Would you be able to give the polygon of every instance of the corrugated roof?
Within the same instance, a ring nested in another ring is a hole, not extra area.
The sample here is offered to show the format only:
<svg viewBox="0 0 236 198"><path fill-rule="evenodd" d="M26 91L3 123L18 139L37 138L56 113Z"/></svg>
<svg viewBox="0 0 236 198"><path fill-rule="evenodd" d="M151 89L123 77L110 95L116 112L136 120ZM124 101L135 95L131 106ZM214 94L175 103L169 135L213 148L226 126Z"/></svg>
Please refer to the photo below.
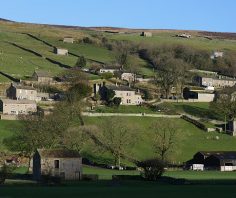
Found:
<svg viewBox="0 0 236 198"><path fill-rule="evenodd" d="M236 159L236 151L200 151L197 153L201 153L203 155L208 156L206 157L213 156L214 156L220 159Z"/></svg>
<svg viewBox="0 0 236 198"><path fill-rule="evenodd" d="M61 149L38 149L38 152L42 159L43 158L79 158L82 156L79 153L79 152L73 150Z"/></svg>

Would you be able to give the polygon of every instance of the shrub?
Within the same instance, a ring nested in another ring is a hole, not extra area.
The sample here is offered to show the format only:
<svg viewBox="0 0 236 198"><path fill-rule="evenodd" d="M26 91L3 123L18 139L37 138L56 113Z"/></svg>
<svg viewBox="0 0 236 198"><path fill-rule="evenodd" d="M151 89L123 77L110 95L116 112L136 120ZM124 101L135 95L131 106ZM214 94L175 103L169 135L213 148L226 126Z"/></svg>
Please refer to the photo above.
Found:
<svg viewBox="0 0 236 198"><path fill-rule="evenodd" d="M6 179L7 179L8 176L12 173L15 168L15 166L10 165L8 166L4 164L1 168L0 171L0 184L4 184Z"/></svg>
<svg viewBox="0 0 236 198"><path fill-rule="evenodd" d="M119 97L115 97L113 100L114 105L117 107L119 107L121 103L121 98Z"/></svg>
<svg viewBox="0 0 236 198"><path fill-rule="evenodd" d="M148 159L150 160L146 160L139 163L138 164L139 167L143 168L144 174L144 178L151 181L156 181L161 177L164 172L165 165L164 161L157 159Z"/></svg>
<svg viewBox="0 0 236 198"><path fill-rule="evenodd" d="M104 79L109 79L113 77L113 74L109 72L107 73L103 73L99 75Z"/></svg>

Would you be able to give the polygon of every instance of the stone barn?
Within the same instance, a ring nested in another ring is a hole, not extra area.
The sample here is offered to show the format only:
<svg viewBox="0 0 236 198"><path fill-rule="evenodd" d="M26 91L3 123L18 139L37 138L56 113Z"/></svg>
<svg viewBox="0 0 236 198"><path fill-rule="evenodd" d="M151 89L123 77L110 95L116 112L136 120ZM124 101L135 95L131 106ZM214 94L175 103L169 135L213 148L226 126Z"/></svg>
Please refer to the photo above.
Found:
<svg viewBox="0 0 236 198"><path fill-rule="evenodd" d="M70 37L65 37L63 40L64 43L72 43L73 45L74 41L74 38Z"/></svg>
<svg viewBox="0 0 236 198"><path fill-rule="evenodd" d="M143 32L142 31L141 36L146 37L152 37L152 32Z"/></svg>
<svg viewBox="0 0 236 198"><path fill-rule="evenodd" d="M58 48L55 47L54 50L55 54L60 55L66 55L67 56L69 54L68 49Z"/></svg>
<svg viewBox="0 0 236 198"><path fill-rule="evenodd" d="M51 84L49 83L53 82L53 78L51 74L49 72L43 71L35 71L32 76L32 78L38 82L38 83L45 84Z"/></svg>
<svg viewBox="0 0 236 198"><path fill-rule="evenodd" d="M62 179L67 180L81 180L82 176L82 158L78 152L77 151L62 149L52 150L42 149L38 149L35 153L31 164L34 166L32 167L33 173L33 178L36 180L40 180L42 175L49 175L62 178Z"/></svg>

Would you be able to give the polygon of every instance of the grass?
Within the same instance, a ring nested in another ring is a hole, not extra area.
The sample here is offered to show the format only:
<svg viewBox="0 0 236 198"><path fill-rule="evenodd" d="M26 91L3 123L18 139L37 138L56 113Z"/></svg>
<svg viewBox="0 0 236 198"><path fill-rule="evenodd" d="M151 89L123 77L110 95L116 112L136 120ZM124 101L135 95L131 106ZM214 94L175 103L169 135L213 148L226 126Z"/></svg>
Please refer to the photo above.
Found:
<svg viewBox="0 0 236 198"><path fill-rule="evenodd" d="M124 198L137 197L135 198L152 197L161 197L165 198L180 197L186 198L189 197L196 198L203 197L212 198L210 197L219 198L223 197L226 198L230 198L235 197L236 193L235 185L214 185L216 186L208 185L192 185L188 186L184 185L161 185L154 182L135 181L131 181L121 182L116 183L108 181L102 182L81 182L77 184L64 186L34 186L30 185L16 186L2 186L0 193L2 197L18 197L16 198L25 197L23 198L32 197L36 198L41 197L58 197L56 198L65 197L86 197L88 198L93 197L104 198L108 197L117 198L123 197Z"/></svg>
<svg viewBox="0 0 236 198"><path fill-rule="evenodd" d="M148 114L161 113L153 109L147 107L141 106L124 106L122 105L118 107L113 107L103 106L97 107L95 108L95 112L102 113L135 113L133 114L142 113L150 113Z"/></svg>
<svg viewBox="0 0 236 198"><path fill-rule="evenodd" d="M2 150L6 150L6 149L2 142L4 138L10 137L14 132L15 131L20 128L20 122L18 121L12 121L0 120L0 149Z"/></svg>
<svg viewBox="0 0 236 198"><path fill-rule="evenodd" d="M132 125L135 131L138 138L137 144L129 149L130 154L134 158L141 160L154 157L155 155L152 145L153 132L152 123L155 122L166 123L170 123L174 124L179 131L180 135L177 147L170 153L171 162L178 164L180 164L192 158L195 153L201 150L211 151L212 150L236 150L236 138L228 135L215 132L207 133L199 129L193 125L187 122L182 119L172 119L158 118L136 117L127 117L122 121L128 125ZM85 124L94 124L100 126L103 121L108 118L100 117L85 117ZM103 159L103 158L112 160L111 155L98 153L96 155L96 159ZM220 140L216 140L216 136L218 136ZM92 151L87 150L91 153Z"/></svg>
<svg viewBox="0 0 236 198"><path fill-rule="evenodd" d="M198 37L194 36L193 38L189 39L178 38L174 37L175 33L176 32L163 32L165 33L160 33L154 34L154 36L150 38L147 38L139 36L139 34L122 34L110 35L110 38L116 40L127 40L143 44L149 44L153 45L154 44L158 45L173 44L179 44L189 46L198 49L208 50L209 52L217 49L220 50L236 50L236 40L218 39L209 40L202 37Z"/></svg>
<svg viewBox="0 0 236 198"><path fill-rule="evenodd" d="M193 181L198 180L196 181L203 180L236 180L236 172L229 172L211 171L168 171L163 175L175 178L182 178Z"/></svg>
<svg viewBox="0 0 236 198"><path fill-rule="evenodd" d="M97 174L99 176L99 180L110 180L112 179L112 175L137 175L141 174L139 172L134 170L134 171L127 170L127 171L125 170L121 171L117 170L113 170L100 168L87 166L84 166L83 169L83 174Z"/></svg>
<svg viewBox="0 0 236 198"><path fill-rule="evenodd" d="M213 119L222 120L222 116L218 115L211 111L209 107L211 105L208 103L203 102L195 103L187 103L183 102L176 103L176 102L174 103L164 103L160 105L163 108L167 108L175 111L179 113L185 113L198 117L208 119Z"/></svg>

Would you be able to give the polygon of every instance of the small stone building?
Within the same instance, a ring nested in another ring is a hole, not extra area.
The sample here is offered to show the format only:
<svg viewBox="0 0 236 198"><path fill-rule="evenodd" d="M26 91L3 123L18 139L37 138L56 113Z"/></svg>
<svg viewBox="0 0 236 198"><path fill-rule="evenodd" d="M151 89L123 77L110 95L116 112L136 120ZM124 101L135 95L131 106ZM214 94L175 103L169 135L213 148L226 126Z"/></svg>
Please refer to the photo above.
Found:
<svg viewBox="0 0 236 198"><path fill-rule="evenodd" d="M33 157L33 160L31 164L33 172L33 176L35 180L40 180L42 175L49 175L57 177L60 177L65 180L81 180L82 176L82 158L78 152L72 150L60 149L51 150L43 149L38 149L35 153Z"/></svg>
<svg viewBox="0 0 236 198"><path fill-rule="evenodd" d="M17 100L5 99L1 99L0 102L0 111L5 115L26 115L32 113L37 112L37 105L35 101L29 100Z"/></svg>
<svg viewBox="0 0 236 198"><path fill-rule="evenodd" d="M135 80L135 74L133 73L122 73L121 76L121 80L124 80L130 82L134 82Z"/></svg>
<svg viewBox="0 0 236 198"><path fill-rule="evenodd" d="M143 32L142 31L141 36L148 37L152 37L152 32Z"/></svg>
<svg viewBox="0 0 236 198"><path fill-rule="evenodd" d="M14 100L37 100L37 90L32 86L26 86L21 84L17 84L11 83L11 85L7 90L7 97Z"/></svg>
<svg viewBox="0 0 236 198"><path fill-rule="evenodd" d="M59 55L63 55L66 56L64 55L68 56L69 52L68 53L68 49L59 48L55 47L54 50L55 54Z"/></svg>
<svg viewBox="0 0 236 198"><path fill-rule="evenodd" d="M236 85L236 79L227 77L225 76L220 76L212 78L213 77L201 77L199 76L194 78L194 81L197 85L206 87L211 86L216 87L214 88L219 88L232 87Z"/></svg>
<svg viewBox="0 0 236 198"><path fill-rule="evenodd" d="M35 71L32 76L34 80L36 80L38 83L43 84L51 84L49 83L53 82L53 78L51 74L45 71Z"/></svg>
<svg viewBox="0 0 236 198"><path fill-rule="evenodd" d="M73 45L74 41L74 38L70 37L64 37L63 42L66 43L72 43Z"/></svg>

